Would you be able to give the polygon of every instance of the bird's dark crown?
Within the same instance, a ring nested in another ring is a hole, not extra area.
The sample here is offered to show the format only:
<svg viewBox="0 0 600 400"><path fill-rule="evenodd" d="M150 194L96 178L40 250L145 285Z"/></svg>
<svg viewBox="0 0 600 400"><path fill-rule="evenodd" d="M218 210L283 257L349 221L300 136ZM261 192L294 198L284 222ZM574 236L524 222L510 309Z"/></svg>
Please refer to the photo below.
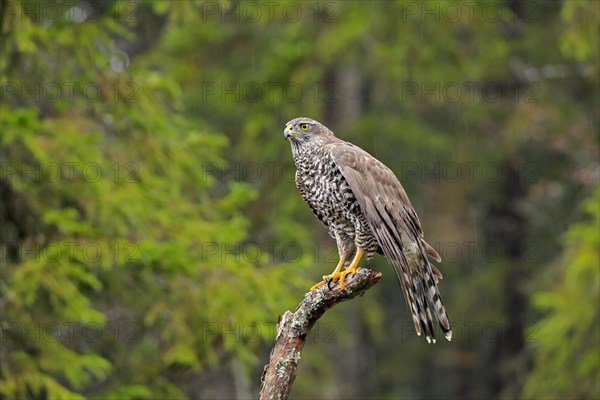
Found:
<svg viewBox="0 0 600 400"><path fill-rule="evenodd" d="M305 142L320 138L334 136L333 132L317 121L306 117L299 117L291 120L286 123L286 127L284 133L285 138L299 142Z"/></svg>

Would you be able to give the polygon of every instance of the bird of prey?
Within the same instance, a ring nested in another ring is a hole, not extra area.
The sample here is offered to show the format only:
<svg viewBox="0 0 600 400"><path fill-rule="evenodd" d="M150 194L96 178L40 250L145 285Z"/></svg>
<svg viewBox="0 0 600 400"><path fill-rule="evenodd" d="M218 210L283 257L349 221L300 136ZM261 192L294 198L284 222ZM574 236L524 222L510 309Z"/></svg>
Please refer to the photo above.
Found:
<svg viewBox="0 0 600 400"><path fill-rule="evenodd" d="M384 255L392 265L399 280L418 335L423 332L428 342L435 341L432 314L434 314L446 338L451 341L452 331L438 287L438 280L442 278L440 271L430 263L428 257L440 263L441 257L425 240L419 219L399 180L387 166L359 147L336 137L332 131L320 123L309 118L300 117L287 122L283 135L290 142L293 158L297 169L295 177L296 186L302 197L319 220L329 229L329 233L336 241L340 259L332 274L324 276L322 281L313 286L312 291L326 283L339 282L341 291L345 289L344 280L348 274L354 274L362 255L368 260L377 252Z"/></svg>

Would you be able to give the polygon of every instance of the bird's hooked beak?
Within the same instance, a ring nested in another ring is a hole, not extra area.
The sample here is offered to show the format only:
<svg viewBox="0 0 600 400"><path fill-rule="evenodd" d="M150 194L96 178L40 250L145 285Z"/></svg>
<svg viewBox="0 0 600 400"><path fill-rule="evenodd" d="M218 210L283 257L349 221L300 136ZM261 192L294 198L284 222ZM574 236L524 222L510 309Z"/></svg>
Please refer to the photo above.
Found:
<svg viewBox="0 0 600 400"><path fill-rule="evenodd" d="M284 133L284 139L286 140L296 134L296 132L294 130L292 125L290 123L285 129L283 135Z"/></svg>

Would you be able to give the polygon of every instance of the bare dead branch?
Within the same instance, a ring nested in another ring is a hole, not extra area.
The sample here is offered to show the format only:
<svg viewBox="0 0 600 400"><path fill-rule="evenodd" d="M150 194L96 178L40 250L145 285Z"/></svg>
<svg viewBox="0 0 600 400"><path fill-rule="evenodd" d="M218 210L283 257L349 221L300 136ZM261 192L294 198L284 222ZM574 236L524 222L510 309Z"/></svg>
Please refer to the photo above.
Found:
<svg viewBox="0 0 600 400"><path fill-rule="evenodd" d="M383 274L361 267L352 278L346 281L346 291L341 291L338 283L332 285L331 290L325 285L315 291L307 293L294 312L287 311L281 316L277 326L275 344L270 356L270 360L264 369L262 379L262 387L259 396L259 400L283 400L288 398L296 373L296 369L300 358L300 354L308 334L318 319L330 308L339 303L363 294L367 290L379 281Z"/></svg>

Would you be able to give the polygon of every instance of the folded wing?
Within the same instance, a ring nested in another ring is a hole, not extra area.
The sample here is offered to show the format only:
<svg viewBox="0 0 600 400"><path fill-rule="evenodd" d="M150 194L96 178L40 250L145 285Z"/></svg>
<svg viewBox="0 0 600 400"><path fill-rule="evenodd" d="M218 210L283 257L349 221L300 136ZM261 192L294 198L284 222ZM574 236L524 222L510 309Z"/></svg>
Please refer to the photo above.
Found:
<svg viewBox="0 0 600 400"><path fill-rule="evenodd" d="M433 307L436 318L446 338L450 341L452 333L448 317L437 286L441 274L428 260L428 255L437 261L442 260L432 247L425 242L420 222L401 184L391 170L368 153L358 147L346 142L340 142L331 145L331 154L340 171L348 183L358 201L367 220L386 258L392 265L401 284L406 302L410 310L417 334L423 332L428 341L435 341L435 336L430 308Z"/></svg>

